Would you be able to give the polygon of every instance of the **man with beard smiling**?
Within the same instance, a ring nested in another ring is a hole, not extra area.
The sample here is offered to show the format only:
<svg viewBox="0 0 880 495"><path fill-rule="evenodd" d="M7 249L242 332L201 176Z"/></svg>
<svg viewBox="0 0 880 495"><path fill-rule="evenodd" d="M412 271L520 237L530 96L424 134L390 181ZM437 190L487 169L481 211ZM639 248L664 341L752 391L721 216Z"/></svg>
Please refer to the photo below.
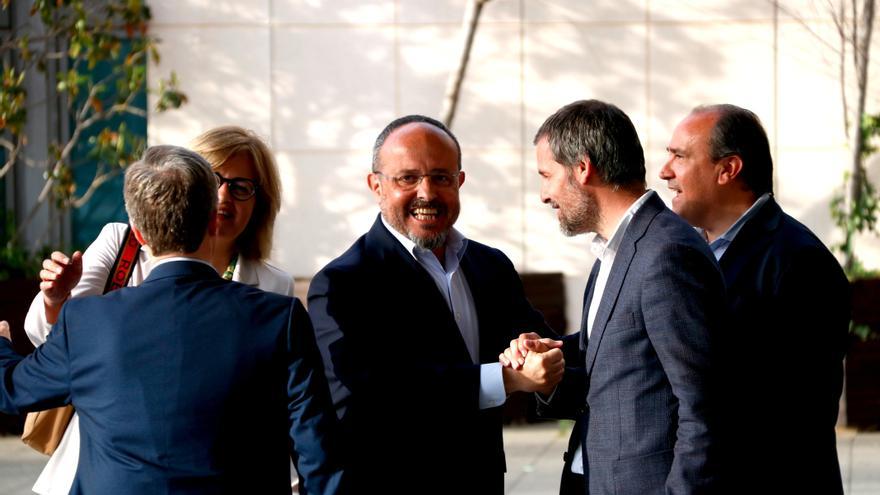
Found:
<svg viewBox="0 0 880 495"><path fill-rule="evenodd" d="M656 193L645 188L644 154L634 127L629 118L617 107L597 100L577 101L558 110L543 123L535 138L542 201L555 209L564 235L595 233L591 249L597 258L586 286L581 331L562 340L566 366L562 381L549 397L539 397L539 414L577 420L566 452L560 490L561 494L678 494L711 493L716 482L713 452L715 446L713 385L715 334L723 316L724 284L712 254L694 230L666 207ZM524 336L499 358L507 365L519 367L520 345L529 349L526 357L553 347Z"/></svg>
<svg viewBox="0 0 880 495"><path fill-rule="evenodd" d="M378 200L381 212L370 231L356 241L353 246L314 277L309 290L309 308L348 453L347 480L356 492L503 494L505 463L503 450L501 406L511 391L550 391L561 376L564 364L559 349L531 356L521 371L500 367L496 357L521 331L553 336L542 317L526 300L520 280L509 259L499 251L466 238L452 226L460 213L459 190L466 178L461 168L461 149L455 137L442 123L428 117L413 115L394 120L379 134L373 149L373 165L366 182Z"/></svg>

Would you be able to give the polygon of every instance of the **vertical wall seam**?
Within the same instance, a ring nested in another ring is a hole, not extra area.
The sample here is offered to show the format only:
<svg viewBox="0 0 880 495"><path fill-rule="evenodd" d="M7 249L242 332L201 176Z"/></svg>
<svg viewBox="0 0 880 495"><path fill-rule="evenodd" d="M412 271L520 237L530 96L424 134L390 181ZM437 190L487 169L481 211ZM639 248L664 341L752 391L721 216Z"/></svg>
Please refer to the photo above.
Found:
<svg viewBox="0 0 880 495"><path fill-rule="evenodd" d="M773 168L772 183L778 183L779 156L779 105L778 101L779 77L779 46L778 42L779 28L779 2L776 0L773 1L773 84L772 90L773 106L773 155L777 166ZM778 190L775 186L773 190Z"/></svg>
<svg viewBox="0 0 880 495"><path fill-rule="evenodd" d="M275 93L276 89L275 82L275 68L274 59L276 38L274 16L274 0L268 0L267 24L268 46L268 79L269 89L268 94L269 136L271 149L277 153L278 147L278 143L276 137L276 124Z"/></svg>
<svg viewBox="0 0 880 495"><path fill-rule="evenodd" d="M646 114L645 131L645 148L649 153L653 146L652 137L652 126L651 124L653 116L651 74L651 44L652 30L651 1L646 0L645 7L645 41L644 45L645 53L645 90L646 106L645 110Z"/></svg>
<svg viewBox="0 0 880 495"><path fill-rule="evenodd" d="M519 5L519 65L520 70L519 79L520 103L519 107L520 119L520 154L521 196L520 201L521 247L522 271L528 272L527 211L527 168L526 151L528 147L528 141L526 133L525 74L525 0L520 0Z"/></svg>

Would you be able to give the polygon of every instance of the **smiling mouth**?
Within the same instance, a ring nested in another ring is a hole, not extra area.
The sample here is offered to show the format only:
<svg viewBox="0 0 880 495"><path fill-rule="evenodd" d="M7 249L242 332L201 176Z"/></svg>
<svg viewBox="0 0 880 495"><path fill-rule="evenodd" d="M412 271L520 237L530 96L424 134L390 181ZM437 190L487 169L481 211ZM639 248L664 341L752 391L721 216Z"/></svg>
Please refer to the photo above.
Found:
<svg viewBox="0 0 880 495"><path fill-rule="evenodd" d="M230 219L234 217L234 211L225 207L222 206L218 208L217 212L217 216L226 219Z"/></svg>
<svg viewBox="0 0 880 495"><path fill-rule="evenodd" d="M438 215L438 210L435 208L416 208L411 211L411 213L417 220L422 221L432 221L437 219Z"/></svg>

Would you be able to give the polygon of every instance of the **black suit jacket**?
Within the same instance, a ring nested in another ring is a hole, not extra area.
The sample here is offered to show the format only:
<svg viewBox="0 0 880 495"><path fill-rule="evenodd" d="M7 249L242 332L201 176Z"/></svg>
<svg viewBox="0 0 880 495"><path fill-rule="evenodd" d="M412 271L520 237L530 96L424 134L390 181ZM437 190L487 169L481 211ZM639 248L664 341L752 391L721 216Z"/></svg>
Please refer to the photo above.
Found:
<svg viewBox="0 0 880 495"><path fill-rule="evenodd" d="M804 226L783 212L771 197L744 225L720 260L727 287L732 314L731 326L726 333L728 384L726 391L725 423L730 429L727 485L736 493L843 493L836 449L835 426L843 380L843 359L846 347L849 316L849 286L839 263L818 238Z"/></svg>
<svg viewBox="0 0 880 495"><path fill-rule="evenodd" d="M504 465L501 408L478 409L480 366L473 363L450 310L431 277L378 220L348 251L322 269L310 283L309 308L349 455L345 478L355 490L391 493L502 493ZM526 300L520 280L509 259L498 250L470 240L460 265L469 286L478 315L480 363L492 363L520 332L531 331L551 335L541 315Z"/></svg>
<svg viewBox="0 0 880 495"><path fill-rule="evenodd" d="M72 402L80 415L81 453L71 493L102 494L277 494L290 493L289 458L293 458L307 494L337 494L341 474L337 456L330 457L334 442L328 437L336 426L308 316L298 300L223 280L209 265L190 261L174 261L157 266L140 286L123 288L105 295L68 300L47 342L24 360L13 352L7 339L0 339L0 410L10 413L49 408Z"/></svg>
<svg viewBox="0 0 880 495"><path fill-rule="evenodd" d="M566 356L565 376L547 405L538 408L542 415L577 419L569 447L583 446L586 492L592 494L684 494L711 493L717 485L717 390L716 358L718 333L725 314L723 281L717 265L705 242L653 193L632 218L620 243L603 294L593 292L597 270L595 266L586 290L584 319L591 299L601 297L589 340L583 323L581 332L565 337L563 350Z"/></svg>

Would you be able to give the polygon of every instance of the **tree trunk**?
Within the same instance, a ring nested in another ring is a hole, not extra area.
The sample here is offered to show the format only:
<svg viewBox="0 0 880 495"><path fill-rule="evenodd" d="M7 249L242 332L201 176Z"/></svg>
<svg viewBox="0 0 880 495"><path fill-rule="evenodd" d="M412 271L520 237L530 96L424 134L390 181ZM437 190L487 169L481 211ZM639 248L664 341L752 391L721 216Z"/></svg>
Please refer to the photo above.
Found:
<svg viewBox="0 0 880 495"><path fill-rule="evenodd" d="M856 106L851 125L850 139L852 144L852 162L848 195L846 203L846 211L851 212L852 208L862 200L862 181L865 180L863 162L863 144L862 119L865 111L868 76L870 47L873 27L875 0L864 0L860 17L854 13L853 22L853 29L851 37L857 84ZM854 257L852 247L850 243L850 249L845 254L844 267L848 271L853 267ZM847 239L851 244L853 239Z"/></svg>
<svg viewBox="0 0 880 495"><path fill-rule="evenodd" d="M465 36L462 51L457 68L448 78L444 101L442 116L441 120L446 126L451 128L459 98L461 86L464 79L474 38L479 21L480 15L485 4L491 0L470 0L467 5L462 27L465 32Z"/></svg>

